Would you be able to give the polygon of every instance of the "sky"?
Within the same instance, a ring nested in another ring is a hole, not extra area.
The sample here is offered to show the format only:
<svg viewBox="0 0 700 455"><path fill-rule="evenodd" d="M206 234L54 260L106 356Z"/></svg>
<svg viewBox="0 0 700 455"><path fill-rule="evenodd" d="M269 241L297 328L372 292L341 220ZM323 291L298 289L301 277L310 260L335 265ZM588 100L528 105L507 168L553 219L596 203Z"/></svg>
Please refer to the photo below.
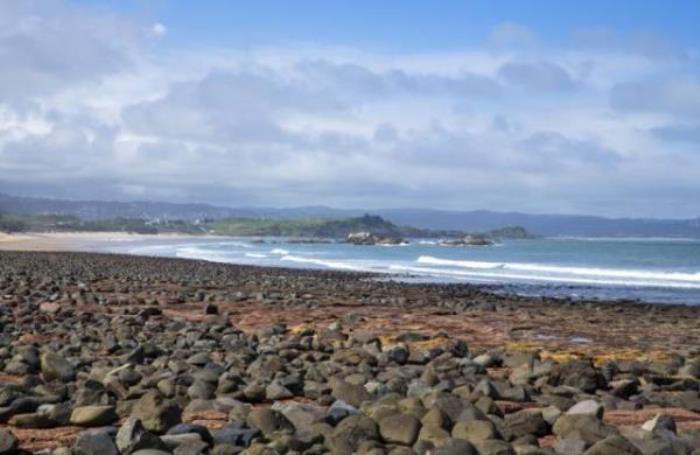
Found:
<svg viewBox="0 0 700 455"><path fill-rule="evenodd" d="M343 208L436 208L454 210L484 209L541 213L581 213L621 217L696 217L700 215L700 26L700 3L696 1L452 1L260 1L256 2L161 0L3 0L0 4L0 193L80 199L148 200L285 207L319 205Z"/></svg>

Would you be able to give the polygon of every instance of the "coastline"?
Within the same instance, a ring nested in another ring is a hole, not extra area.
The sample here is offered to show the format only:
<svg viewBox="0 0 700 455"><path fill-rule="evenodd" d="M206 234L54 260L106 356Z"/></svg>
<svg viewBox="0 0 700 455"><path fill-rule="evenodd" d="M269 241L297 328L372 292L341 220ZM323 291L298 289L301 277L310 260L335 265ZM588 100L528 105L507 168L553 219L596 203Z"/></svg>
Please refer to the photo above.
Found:
<svg viewBox="0 0 700 455"><path fill-rule="evenodd" d="M34 251L57 252L94 252L98 251L111 242L145 241L150 240L181 240L214 238L214 236L206 235L192 235L171 233L157 234L140 234L121 232L53 232L51 233L32 233L10 234L0 233L0 251Z"/></svg>
<svg viewBox="0 0 700 455"><path fill-rule="evenodd" d="M184 234L176 233L142 234L115 231L111 232L43 232L12 234L0 233L0 251L70 252L110 253L143 256L156 255L264 268L321 271L341 271L369 274L390 280L411 283L431 283L437 285L469 285L494 293L525 296L557 301L598 302L623 302L627 304L658 305L698 305L697 295L683 295L684 288L674 288L675 283L669 283L668 292L678 292L671 298L662 293L636 295L630 292L624 294L604 292L607 281L602 280L597 293L592 280L590 292L579 292L576 288L584 289L589 280L578 277L562 278L557 276L542 282L495 281L481 278L482 270L499 267L499 261L487 262L463 261L477 267L473 279L454 279L449 274L433 275L433 263L440 265L444 263L461 265L462 261L439 259L422 255L435 253L418 253L417 267L399 265L373 269L361 266L356 267L340 260L324 260L323 256L315 258L300 256L286 249L297 246L292 244L278 249L279 238L270 243L261 243L263 249L258 253L250 253L250 246L239 244L258 237L235 237L205 234ZM199 245L216 244L219 240L246 247L244 257L220 257L215 250L213 254L205 250L193 254ZM568 268L543 265L521 264L524 269L531 268L539 269L546 273L554 273ZM557 287L572 285L570 292L559 292ZM268 262L276 255L284 255L284 261ZM628 271L610 272L619 276L626 276ZM596 271L595 267L590 269L579 269L588 274ZM427 274L421 274L423 264L427 264ZM246 260L263 257L267 261ZM681 274L668 273L675 278ZM180 246L184 246L182 253L178 250ZM635 289L632 282L629 289ZM512 264L517 269L519 264ZM655 301L654 296L661 297ZM459 276L462 272L454 272Z"/></svg>

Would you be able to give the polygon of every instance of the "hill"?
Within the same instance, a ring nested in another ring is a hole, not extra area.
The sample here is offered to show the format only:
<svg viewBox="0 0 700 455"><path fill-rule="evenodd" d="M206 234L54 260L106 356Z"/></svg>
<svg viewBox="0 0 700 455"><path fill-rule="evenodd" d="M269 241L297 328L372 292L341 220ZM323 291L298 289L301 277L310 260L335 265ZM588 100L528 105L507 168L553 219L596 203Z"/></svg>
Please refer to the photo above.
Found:
<svg viewBox="0 0 700 455"><path fill-rule="evenodd" d="M509 226L520 226L528 232L542 236L638 237L685 237L700 238L700 218L674 220L664 219L609 218L594 216L576 215L527 214L518 212L472 211L453 211L426 209L393 209L371 210L336 209L324 207L272 208L243 207L239 208L215 206L204 204L181 204L145 201L124 202L112 201L72 201L43 198L28 198L0 194L0 212L30 215L61 215L74 216L86 221L111 220L121 218L164 222L178 220L192 223L203 220L217 220L256 219L269 221L267 229L275 230L273 220L317 220L335 220L359 217L369 212L399 226L413 226L418 229L469 232L485 232Z"/></svg>

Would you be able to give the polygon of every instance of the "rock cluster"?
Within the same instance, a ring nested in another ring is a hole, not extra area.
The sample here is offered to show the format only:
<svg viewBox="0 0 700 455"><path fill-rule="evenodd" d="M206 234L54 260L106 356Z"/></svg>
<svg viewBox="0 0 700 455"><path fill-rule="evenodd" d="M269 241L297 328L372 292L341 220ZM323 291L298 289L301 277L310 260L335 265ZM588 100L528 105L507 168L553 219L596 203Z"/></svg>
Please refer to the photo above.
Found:
<svg viewBox="0 0 700 455"><path fill-rule="evenodd" d="M130 303L109 300L118 287L138 289L140 280L161 280L163 290L173 281L185 280L186 272L167 278L168 271L132 274L124 264L137 259L115 257L106 259L115 266L106 271L88 256L63 255L58 273L43 267L18 269L0 282L0 366L3 374L0 383L0 454L17 453L23 442L13 434L22 429L43 429L70 426L82 428L70 445L48 448L43 453L68 454L274 454L278 453L335 454L683 454L700 453L700 428L682 428L667 408L700 413L700 357L696 352L661 363L611 360L599 365L588 359L545 359L538 351L497 349L471 352L465 340L443 334L427 335L406 330L393 335L346 329L342 319L327 325L268 325L251 332L242 331L208 299L207 277L199 277L199 290L186 296L197 304L200 318L169 315L164 295L139 295ZM618 410L652 409L653 415L640 425L614 425L606 416Z"/></svg>
<svg viewBox="0 0 700 455"><path fill-rule="evenodd" d="M377 235L366 231L361 231L348 234L345 242L356 245L398 245L407 244L407 241L399 237Z"/></svg>

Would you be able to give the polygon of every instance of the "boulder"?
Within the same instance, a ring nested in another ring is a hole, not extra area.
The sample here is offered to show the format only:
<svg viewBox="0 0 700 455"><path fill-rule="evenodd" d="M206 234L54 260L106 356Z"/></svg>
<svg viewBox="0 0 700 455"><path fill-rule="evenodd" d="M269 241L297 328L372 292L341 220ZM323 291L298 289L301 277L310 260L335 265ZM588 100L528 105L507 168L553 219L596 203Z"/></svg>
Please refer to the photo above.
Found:
<svg viewBox="0 0 700 455"><path fill-rule="evenodd" d="M433 455L479 455L477 450L470 442L460 439L456 439L450 438L443 442L440 446L435 448L432 452Z"/></svg>
<svg viewBox="0 0 700 455"><path fill-rule="evenodd" d="M580 439L572 439L568 438L566 439L558 439L554 444L553 448L557 454L564 455L582 455L586 449L586 448L590 446L587 442Z"/></svg>
<svg viewBox="0 0 700 455"><path fill-rule="evenodd" d="M602 419L604 413L604 409L603 405L598 402L594 400L586 400L576 403L573 407L569 408L566 414L571 415L591 415L597 418Z"/></svg>
<svg viewBox="0 0 700 455"><path fill-rule="evenodd" d="M377 441L380 435L377 425L374 421L365 416L358 414L343 419L333 431L328 439L327 444L334 454L343 455L349 455L356 453L362 442L367 441Z"/></svg>
<svg viewBox="0 0 700 455"><path fill-rule="evenodd" d="M642 452L626 439L619 435L612 435L594 444L594 445L584 452L584 455L642 455Z"/></svg>
<svg viewBox="0 0 700 455"><path fill-rule="evenodd" d="M553 427L552 432L561 439L580 439L590 444L594 444L601 440L618 433L615 428L604 423L599 419L592 415L578 414L572 415L564 414L558 418Z"/></svg>
<svg viewBox="0 0 700 455"><path fill-rule="evenodd" d="M294 433L295 429L291 422L279 412L269 408L265 409L254 409L247 415L246 422L248 427L259 430L267 437L271 437L277 433L285 433L290 434Z"/></svg>
<svg viewBox="0 0 700 455"><path fill-rule="evenodd" d="M677 430L675 422L673 417L667 415L661 414L657 414L655 417L647 421L642 425L642 429L646 431L654 433L660 430L666 430L671 432L675 434Z"/></svg>
<svg viewBox="0 0 700 455"><path fill-rule="evenodd" d="M120 455L114 443L111 436L108 431L100 430L90 430L79 434L72 448L74 455Z"/></svg>
<svg viewBox="0 0 700 455"><path fill-rule="evenodd" d="M129 418L119 429L115 439L115 443L120 453L125 454L129 454L142 449L158 449L160 450L167 449L159 437L150 432L145 429L140 420Z"/></svg>
<svg viewBox="0 0 700 455"><path fill-rule="evenodd" d="M415 417L408 414L394 414L382 418L379 423L379 431L382 439L388 443L407 445L412 445L417 439L421 426L421 422Z"/></svg>
<svg viewBox="0 0 700 455"><path fill-rule="evenodd" d="M234 446L249 447L256 438L260 437L261 433L260 430L254 429L245 429L241 426L237 424L228 424L222 428L213 432L214 441L216 445L227 445Z"/></svg>
<svg viewBox="0 0 700 455"><path fill-rule="evenodd" d="M74 408L70 416L70 424L83 427L94 427L105 426L113 423L118 420L118 416L116 413L114 406L108 406L83 406Z"/></svg>
<svg viewBox="0 0 700 455"><path fill-rule="evenodd" d="M472 420L468 421L457 422L452 429L452 437L466 440L472 443L480 442L489 439L498 439L498 433L495 426L491 421L485 420Z"/></svg>
<svg viewBox="0 0 700 455"><path fill-rule="evenodd" d="M40 367L42 375L46 381L54 381L69 382L74 380L76 376L76 371L72 364L63 357L51 351L47 351L40 356Z"/></svg>
<svg viewBox="0 0 700 455"><path fill-rule="evenodd" d="M181 422L182 409L173 401L163 398L159 393L153 392L148 392L141 397L133 406L130 417L141 421L145 429L157 434L163 434L171 427Z"/></svg>
<svg viewBox="0 0 700 455"><path fill-rule="evenodd" d="M595 368L590 360L572 360L570 361L557 364L553 369L549 377L550 384L555 385L561 385L573 387L587 393L592 393L606 385L604 378L600 372Z"/></svg>
<svg viewBox="0 0 700 455"><path fill-rule="evenodd" d="M0 455L10 455L15 453L17 449L18 445L18 440L10 430L3 428L0 431Z"/></svg>
<svg viewBox="0 0 700 455"><path fill-rule="evenodd" d="M368 401L372 399L372 395L361 385L351 384L343 380L336 380L332 386L332 395L335 399L343 401L355 407L359 407L364 401Z"/></svg>
<svg viewBox="0 0 700 455"><path fill-rule="evenodd" d="M549 425L544 419L540 410L529 410L525 409L511 414L506 415L505 422L507 430L516 437L518 437L531 434L540 437L549 433Z"/></svg>
<svg viewBox="0 0 700 455"><path fill-rule="evenodd" d="M511 445L505 441L493 439L482 441L475 445L478 450L479 455L516 455L515 451Z"/></svg>

